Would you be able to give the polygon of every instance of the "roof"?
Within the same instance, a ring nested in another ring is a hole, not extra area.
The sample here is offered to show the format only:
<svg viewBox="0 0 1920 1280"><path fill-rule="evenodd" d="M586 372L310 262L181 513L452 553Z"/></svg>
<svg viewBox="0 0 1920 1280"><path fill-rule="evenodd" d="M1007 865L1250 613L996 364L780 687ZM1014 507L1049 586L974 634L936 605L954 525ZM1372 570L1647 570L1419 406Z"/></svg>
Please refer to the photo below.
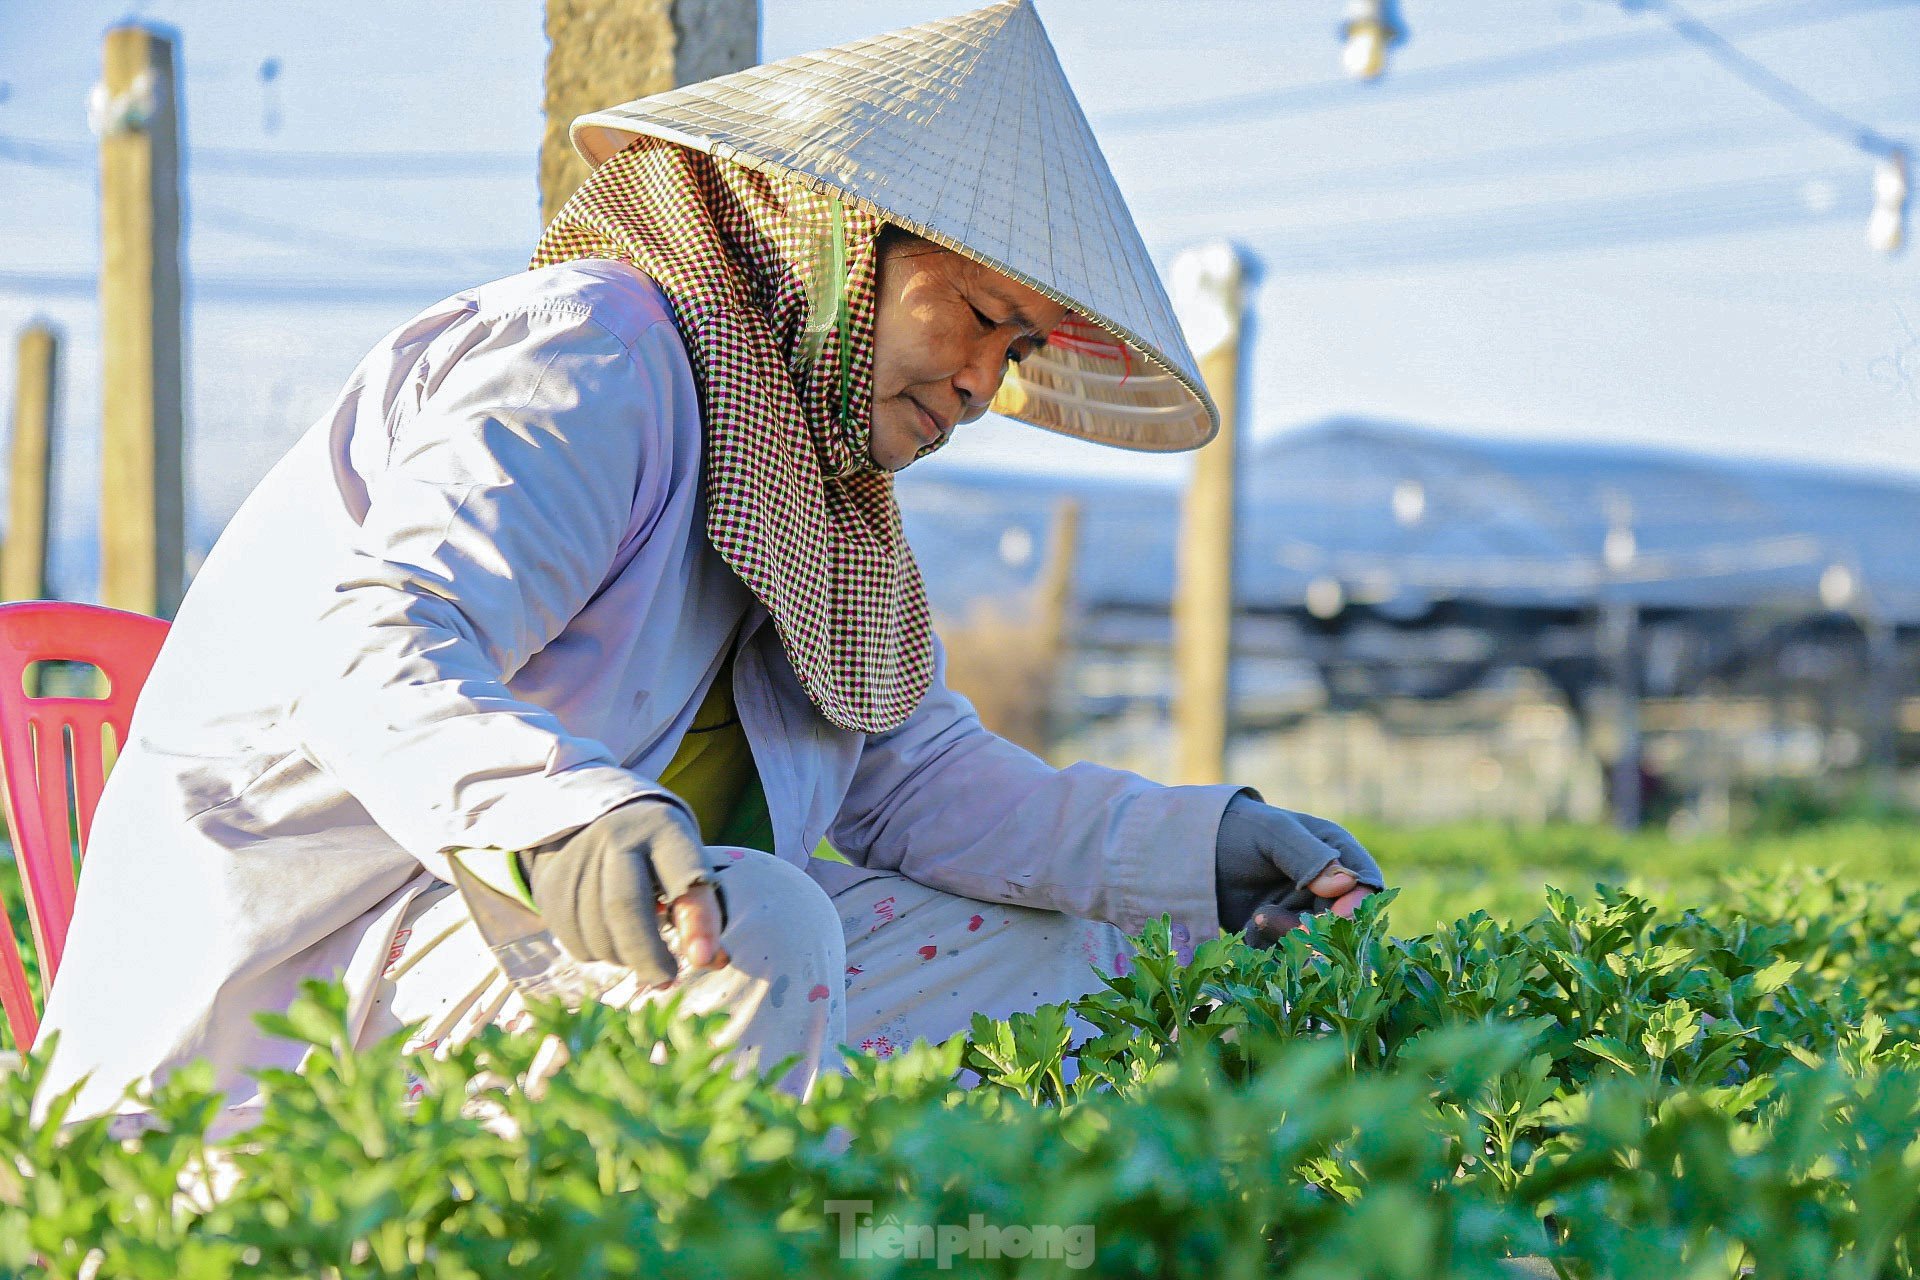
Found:
<svg viewBox="0 0 1920 1280"><path fill-rule="evenodd" d="M1582 607L1611 592L1653 608L1761 607L1808 612L1840 599L1891 620L1920 621L1920 479L1609 444L1483 437L1345 417L1322 422L1262 443L1243 456L1237 587L1246 608L1299 608L1315 580L1339 582L1343 597L1412 618L1440 600L1530 608ZM937 607L954 612L972 598L1016 593L1030 581L1044 550L1053 506L1062 495L1080 498L1084 516L1076 587L1084 604L1164 608L1171 597L1180 490L1171 485L1020 476L951 467L901 477L899 488L909 534Z"/></svg>

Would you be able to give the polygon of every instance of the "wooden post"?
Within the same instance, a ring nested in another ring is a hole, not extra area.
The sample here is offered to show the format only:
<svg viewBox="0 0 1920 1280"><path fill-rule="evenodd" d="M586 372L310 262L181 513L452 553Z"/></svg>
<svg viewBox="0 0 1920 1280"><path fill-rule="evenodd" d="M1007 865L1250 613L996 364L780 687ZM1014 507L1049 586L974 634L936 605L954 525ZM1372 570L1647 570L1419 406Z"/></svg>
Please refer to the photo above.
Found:
<svg viewBox="0 0 1920 1280"><path fill-rule="evenodd" d="M1900 686L1897 626L1871 607L1863 612L1861 620L1866 646L1864 753L1870 794L1878 804L1890 806L1898 802L1898 762L1899 714L1903 699Z"/></svg>
<svg viewBox="0 0 1920 1280"><path fill-rule="evenodd" d="M1603 601L1599 622L1602 658L1608 674L1615 734L1614 755L1609 772L1610 811L1615 828L1629 833L1640 829L1644 819L1642 799L1642 729L1640 715L1640 610L1632 600L1614 596Z"/></svg>
<svg viewBox="0 0 1920 1280"><path fill-rule="evenodd" d="M179 121L175 100L175 39L140 24L109 28L104 39L104 73L95 103L100 142L102 217L101 319L102 327L101 561L100 600L107 606L166 617L174 613L184 586L183 383L180 156Z"/></svg>
<svg viewBox="0 0 1920 1280"><path fill-rule="evenodd" d="M18 341L12 433L9 515L4 544L0 544L0 599L11 601L45 598L45 572L51 478L53 424L57 406L59 336L51 325L38 321L21 330Z"/></svg>
<svg viewBox="0 0 1920 1280"><path fill-rule="evenodd" d="M570 144L568 129L578 115L746 68L759 60L759 0L547 0L545 28L550 44L545 80L546 127L538 169L544 222L550 220L589 172Z"/></svg>
<svg viewBox="0 0 1920 1280"><path fill-rule="evenodd" d="M1058 737L1059 721L1058 715L1071 640L1071 618L1082 506L1076 499L1064 497L1056 504L1046 562L1038 582L1035 604L1037 643L1042 668L1038 691L1044 700L1038 719L1043 756L1051 751Z"/></svg>
<svg viewBox="0 0 1920 1280"><path fill-rule="evenodd" d="M1222 415L1219 435L1196 454L1184 505L1174 601L1175 741L1172 782L1190 785L1223 782L1229 726L1231 637L1234 605L1233 562L1235 544L1238 410L1244 306L1242 261L1233 246L1217 242L1182 253L1170 272L1176 305L1203 377Z"/></svg>

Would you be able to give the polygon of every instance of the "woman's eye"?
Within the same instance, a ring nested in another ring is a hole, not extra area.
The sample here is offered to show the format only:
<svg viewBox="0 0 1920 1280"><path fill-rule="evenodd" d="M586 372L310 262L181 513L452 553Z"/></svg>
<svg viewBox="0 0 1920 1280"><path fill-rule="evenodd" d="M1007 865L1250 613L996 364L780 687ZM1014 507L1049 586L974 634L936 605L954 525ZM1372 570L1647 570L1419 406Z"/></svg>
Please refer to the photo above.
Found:
<svg viewBox="0 0 1920 1280"><path fill-rule="evenodd" d="M1007 351L1007 359L1014 364L1019 364L1030 355L1041 343L1032 341L1029 336L1024 334L1016 339L1015 345L1010 346ZM983 331L991 331L1000 327L1002 322L995 321L976 306L968 304Z"/></svg>

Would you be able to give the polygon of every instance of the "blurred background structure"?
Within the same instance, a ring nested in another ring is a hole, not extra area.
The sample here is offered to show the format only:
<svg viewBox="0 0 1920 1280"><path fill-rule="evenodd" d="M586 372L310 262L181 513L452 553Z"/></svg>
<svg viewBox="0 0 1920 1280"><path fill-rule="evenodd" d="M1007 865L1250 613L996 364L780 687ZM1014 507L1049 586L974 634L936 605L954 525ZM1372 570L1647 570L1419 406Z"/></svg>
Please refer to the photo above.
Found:
<svg viewBox="0 0 1920 1280"><path fill-rule="evenodd" d="M1792 788L1821 781L1913 804L1920 717L1920 562L1912 553L1920 520L1920 481L1603 444L1497 440L1361 419L1335 419L1276 437L1249 451L1238 478L1244 513L1235 543L1236 617L1229 775L1309 809L1409 822L1498 817L1522 822L1646 818L1713 831L1776 781ZM971 601L1016 599L1040 580L1051 509L1064 488L1080 510L1071 654L1050 694L1060 732L1049 750L1167 775L1175 765L1168 719L1177 687L1170 622L1179 495L1171 486L1137 482L1032 480L954 468L901 480L911 537L944 613L963 619ZM950 643L990 647L1015 634L1001 627L950 630ZM1030 650L1010 642L1008 665Z"/></svg>
<svg viewBox="0 0 1920 1280"><path fill-rule="evenodd" d="M1734 827L1769 809L1881 811L1920 804L1920 275L1907 239L1912 142L1920 130L1920 3L1908 0L1491 0L1469 7L1391 0L1039 0L1039 9L1187 321L1234 430L1193 458L1133 457L988 419L902 478L901 499L963 687L994 726L1055 759L1090 757L1167 778L1247 780L1287 806L1400 822L1606 820L1696 834ZM165 614L243 495L329 403L364 349L436 298L522 268L541 225L581 175L561 144L566 120L585 108L954 11L968 0L533 0L501 5L335 3L248 8L217 0L74 0L57 11L0 0L0 313L12 470L0 570L4 593L99 600Z"/></svg>

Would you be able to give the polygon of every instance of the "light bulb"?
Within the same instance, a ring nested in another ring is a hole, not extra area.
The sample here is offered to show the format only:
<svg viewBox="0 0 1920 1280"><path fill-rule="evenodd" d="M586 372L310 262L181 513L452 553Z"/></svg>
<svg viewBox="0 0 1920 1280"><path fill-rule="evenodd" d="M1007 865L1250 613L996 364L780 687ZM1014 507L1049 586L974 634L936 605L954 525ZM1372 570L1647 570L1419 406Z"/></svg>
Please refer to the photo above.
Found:
<svg viewBox="0 0 1920 1280"><path fill-rule="evenodd" d="M1868 246L1879 253L1891 255L1898 252L1904 244L1904 216L1896 209L1876 208L1869 216L1866 232Z"/></svg>
<svg viewBox="0 0 1920 1280"><path fill-rule="evenodd" d="M1315 578L1308 584L1305 595L1306 608L1314 618L1324 621L1331 620L1339 615L1346 606L1346 591L1338 579L1323 576Z"/></svg>
<svg viewBox="0 0 1920 1280"><path fill-rule="evenodd" d="M1179 252L1169 266L1168 285L1176 314L1195 356L1205 356L1238 338L1244 314L1244 263L1238 251L1226 241L1214 241Z"/></svg>
<svg viewBox="0 0 1920 1280"><path fill-rule="evenodd" d="M1357 79L1370 80L1378 78L1385 69L1388 50L1404 38L1405 32L1398 19L1394 0L1349 0L1343 22L1339 30L1343 41L1342 64L1346 73Z"/></svg>
<svg viewBox="0 0 1920 1280"><path fill-rule="evenodd" d="M1831 612L1838 612L1846 608L1853 602L1857 589L1857 581L1849 566L1836 562L1827 566L1818 581L1818 594L1823 606Z"/></svg>
<svg viewBox="0 0 1920 1280"><path fill-rule="evenodd" d="M1881 158L1876 168L1873 181L1875 202L1866 231L1869 246L1879 252L1892 255L1903 246L1909 193L1907 158L1903 150L1895 149Z"/></svg>
<svg viewBox="0 0 1920 1280"><path fill-rule="evenodd" d="M1615 573L1621 573L1632 567L1638 552L1637 539L1632 528L1624 525L1616 525L1608 530L1603 543L1602 559L1607 569Z"/></svg>
<svg viewBox="0 0 1920 1280"><path fill-rule="evenodd" d="M1377 79L1383 72L1386 64L1387 34L1382 23L1376 19L1368 18L1349 25L1342 59L1343 69L1353 78L1365 80Z"/></svg>
<svg viewBox="0 0 1920 1280"><path fill-rule="evenodd" d="M147 68L138 73L127 90L117 97L110 94L103 82L96 82L91 89L87 102L87 116L89 127L96 136L103 138L113 134L140 131L146 128L157 112L156 80L152 68Z"/></svg>
<svg viewBox="0 0 1920 1280"><path fill-rule="evenodd" d="M1404 527L1417 526L1423 520L1427 506L1427 497L1425 486L1418 480L1408 479L1397 482L1391 496L1391 508L1397 523Z"/></svg>
<svg viewBox="0 0 1920 1280"><path fill-rule="evenodd" d="M998 551L1002 562L1013 569L1023 567L1031 560L1034 549L1034 537L1025 529L1018 526L1009 526L1003 532L999 541Z"/></svg>

